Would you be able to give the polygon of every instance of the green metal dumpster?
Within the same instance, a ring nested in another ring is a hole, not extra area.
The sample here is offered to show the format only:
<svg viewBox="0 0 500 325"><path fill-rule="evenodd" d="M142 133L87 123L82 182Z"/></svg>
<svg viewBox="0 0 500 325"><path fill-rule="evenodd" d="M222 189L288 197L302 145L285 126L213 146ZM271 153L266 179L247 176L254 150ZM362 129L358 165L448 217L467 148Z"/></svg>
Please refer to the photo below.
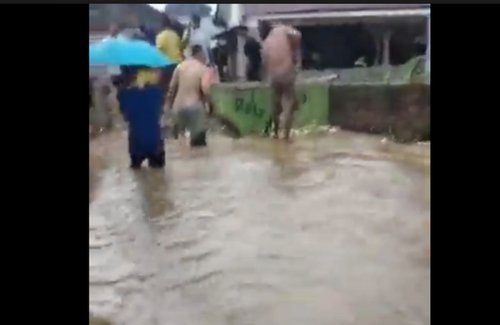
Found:
<svg viewBox="0 0 500 325"><path fill-rule="evenodd" d="M262 132L271 116L272 110L272 92L267 84L256 82L246 82L242 83L225 83L213 86L211 96L216 108L218 117L227 122L237 129L242 136ZM299 128L310 125L327 125L329 114L329 83L322 83L305 82L297 84L297 94L300 106L298 112L296 112L294 126Z"/></svg>
<svg viewBox="0 0 500 325"><path fill-rule="evenodd" d="M318 126L321 125L328 125L329 119L329 83L325 82L303 82L296 85L299 104L299 109L295 116L294 127L299 128L314 125Z"/></svg>
<svg viewBox="0 0 500 325"><path fill-rule="evenodd" d="M254 133L261 132L264 128L271 115L272 100L270 89L261 83L251 82L246 83L225 83L219 84L213 87L211 93L212 100L215 104L216 108L216 115L236 128L242 136Z"/></svg>

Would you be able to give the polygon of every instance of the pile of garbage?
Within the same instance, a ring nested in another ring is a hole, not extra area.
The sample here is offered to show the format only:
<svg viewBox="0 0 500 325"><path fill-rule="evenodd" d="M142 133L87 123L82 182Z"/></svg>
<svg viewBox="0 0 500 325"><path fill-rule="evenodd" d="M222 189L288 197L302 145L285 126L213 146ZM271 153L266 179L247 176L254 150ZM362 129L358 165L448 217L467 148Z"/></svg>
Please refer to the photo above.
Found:
<svg viewBox="0 0 500 325"><path fill-rule="evenodd" d="M299 82L313 82L332 81L342 83L398 83L429 82L428 74L425 71L425 56L419 56L411 59L405 64L397 66L384 66L358 67L346 69L303 70L298 75Z"/></svg>
<svg viewBox="0 0 500 325"><path fill-rule="evenodd" d="M294 136L314 135L315 134L333 134L339 131L341 129L340 128L336 126L322 125L313 124L300 128L295 128L291 130L291 134Z"/></svg>

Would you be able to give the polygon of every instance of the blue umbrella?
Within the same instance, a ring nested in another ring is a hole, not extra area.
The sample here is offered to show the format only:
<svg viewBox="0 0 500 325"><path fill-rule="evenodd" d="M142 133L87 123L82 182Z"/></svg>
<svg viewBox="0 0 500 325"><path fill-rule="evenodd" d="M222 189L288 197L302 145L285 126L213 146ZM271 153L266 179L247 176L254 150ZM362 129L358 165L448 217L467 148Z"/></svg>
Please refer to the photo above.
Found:
<svg viewBox="0 0 500 325"><path fill-rule="evenodd" d="M127 65L146 66L155 68L162 67L174 64L174 63L171 59L167 57L156 48L144 41L138 40L133 40L120 37L116 38L111 38L101 42L89 46L89 65L109 65L116 66Z"/></svg>

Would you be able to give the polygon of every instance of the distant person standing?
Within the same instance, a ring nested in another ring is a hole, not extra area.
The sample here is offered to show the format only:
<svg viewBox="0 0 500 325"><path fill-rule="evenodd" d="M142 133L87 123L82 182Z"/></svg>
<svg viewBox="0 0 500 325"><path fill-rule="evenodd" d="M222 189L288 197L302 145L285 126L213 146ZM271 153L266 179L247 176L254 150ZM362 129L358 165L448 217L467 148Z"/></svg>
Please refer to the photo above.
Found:
<svg viewBox="0 0 500 325"><path fill-rule="evenodd" d="M177 33L174 29L173 23L171 19L164 13L162 20L163 29L156 37L156 45L159 50L166 56L171 60L175 62L175 64L168 66L163 69L162 76L160 84L166 91L172 77L173 72L178 64L183 60L183 54L182 56L183 47L181 39Z"/></svg>
<svg viewBox="0 0 500 325"><path fill-rule="evenodd" d="M220 78L222 81L226 80L226 75L225 71L228 64L228 48L227 44L220 44L214 48L213 52L214 60L214 64L216 65L218 74Z"/></svg>
<svg viewBox="0 0 500 325"><path fill-rule="evenodd" d="M190 49L195 45L200 46L204 54L205 58L207 64L211 64L215 61L213 61L210 49L210 37L207 31L203 30L200 25L201 24L201 20L200 16L196 15L192 15L190 24L186 30L183 38L183 42L189 44Z"/></svg>
<svg viewBox="0 0 500 325"><path fill-rule="evenodd" d="M241 34L245 41L244 49L244 53L247 58L246 77L248 81L260 81L261 79L262 58L261 55L261 46L259 42L254 38L250 36L246 27L242 29Z"/></svg>
<svg viewBox="0 0 500 325"><path fill-rule="evenodd" d="M179 64L183 59L182 52L183 48L181 39L176 31L175 31L172 20L166 15L163 15L162 20L162 30L156 37L156 45L158 49L170 59Z"/></svg>
<svg viewBox="0 0 500 325"><path fill-rule="evenodd" d="M282 111L284 115L284 137L287 141L289 138L295 112L298 108L298 102L295 90L296 70L301 67L301 33L295 29L289 26L279 25L273 28L269 23L264 21L260 24L259 29L260 35L263 42L262 49L262 53L265 70L274 94L274 103L272 119L274 124L274 137L278 138L280 119Z"/></svg>
<svg viewBox="0 0 500 325"><path fill-rule="evenodd" d="M204 91L202 85L203 79L210 70L205 63L206 59L201 45L194 45L191 49L192 56L188 58L178 65L174 72L170 85L166 101L166 107L165 111L172 111L174 119L183 142L189 140L191 146L206 146L207 115L206 108L209 101L207 95ZM185 135L189 131L189 138Z"/></svg>

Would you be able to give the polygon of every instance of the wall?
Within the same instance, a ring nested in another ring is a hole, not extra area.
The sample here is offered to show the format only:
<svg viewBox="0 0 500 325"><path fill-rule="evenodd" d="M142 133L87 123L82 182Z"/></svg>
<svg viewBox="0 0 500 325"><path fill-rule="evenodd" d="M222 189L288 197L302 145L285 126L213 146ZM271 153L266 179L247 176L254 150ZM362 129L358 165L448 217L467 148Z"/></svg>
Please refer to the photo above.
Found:
<svg viewBox="0 0 500 325"><path fill-rule="evenodd" d="M330 100L329 121L331 125L337 125L343 128L355 131L386 134L401 142L417 141L430 138L430 86L425 84L406 84L402 85L370 84L349 85L333 85L330 90Z"/></svg>
<svg viewBox="0 0 500 325"><path fill-rule="evenodd" d="M372 83L363 84L313 83L305 83L297 86L297 92L300 103L300 107L296 115L294 127L298 128L311 125L336 125L346 129L363 132L385 134L389 135L400 141L416 141L424 139L430 136L430 86L425 84L402 84ZM272 94L268 87L260 83L240 83L236 84L222 84L213 88L212 97L215 103L218 115L225 123L238 130L240 135L254 134L262 132L271 115L272 101Z"/></svg>

